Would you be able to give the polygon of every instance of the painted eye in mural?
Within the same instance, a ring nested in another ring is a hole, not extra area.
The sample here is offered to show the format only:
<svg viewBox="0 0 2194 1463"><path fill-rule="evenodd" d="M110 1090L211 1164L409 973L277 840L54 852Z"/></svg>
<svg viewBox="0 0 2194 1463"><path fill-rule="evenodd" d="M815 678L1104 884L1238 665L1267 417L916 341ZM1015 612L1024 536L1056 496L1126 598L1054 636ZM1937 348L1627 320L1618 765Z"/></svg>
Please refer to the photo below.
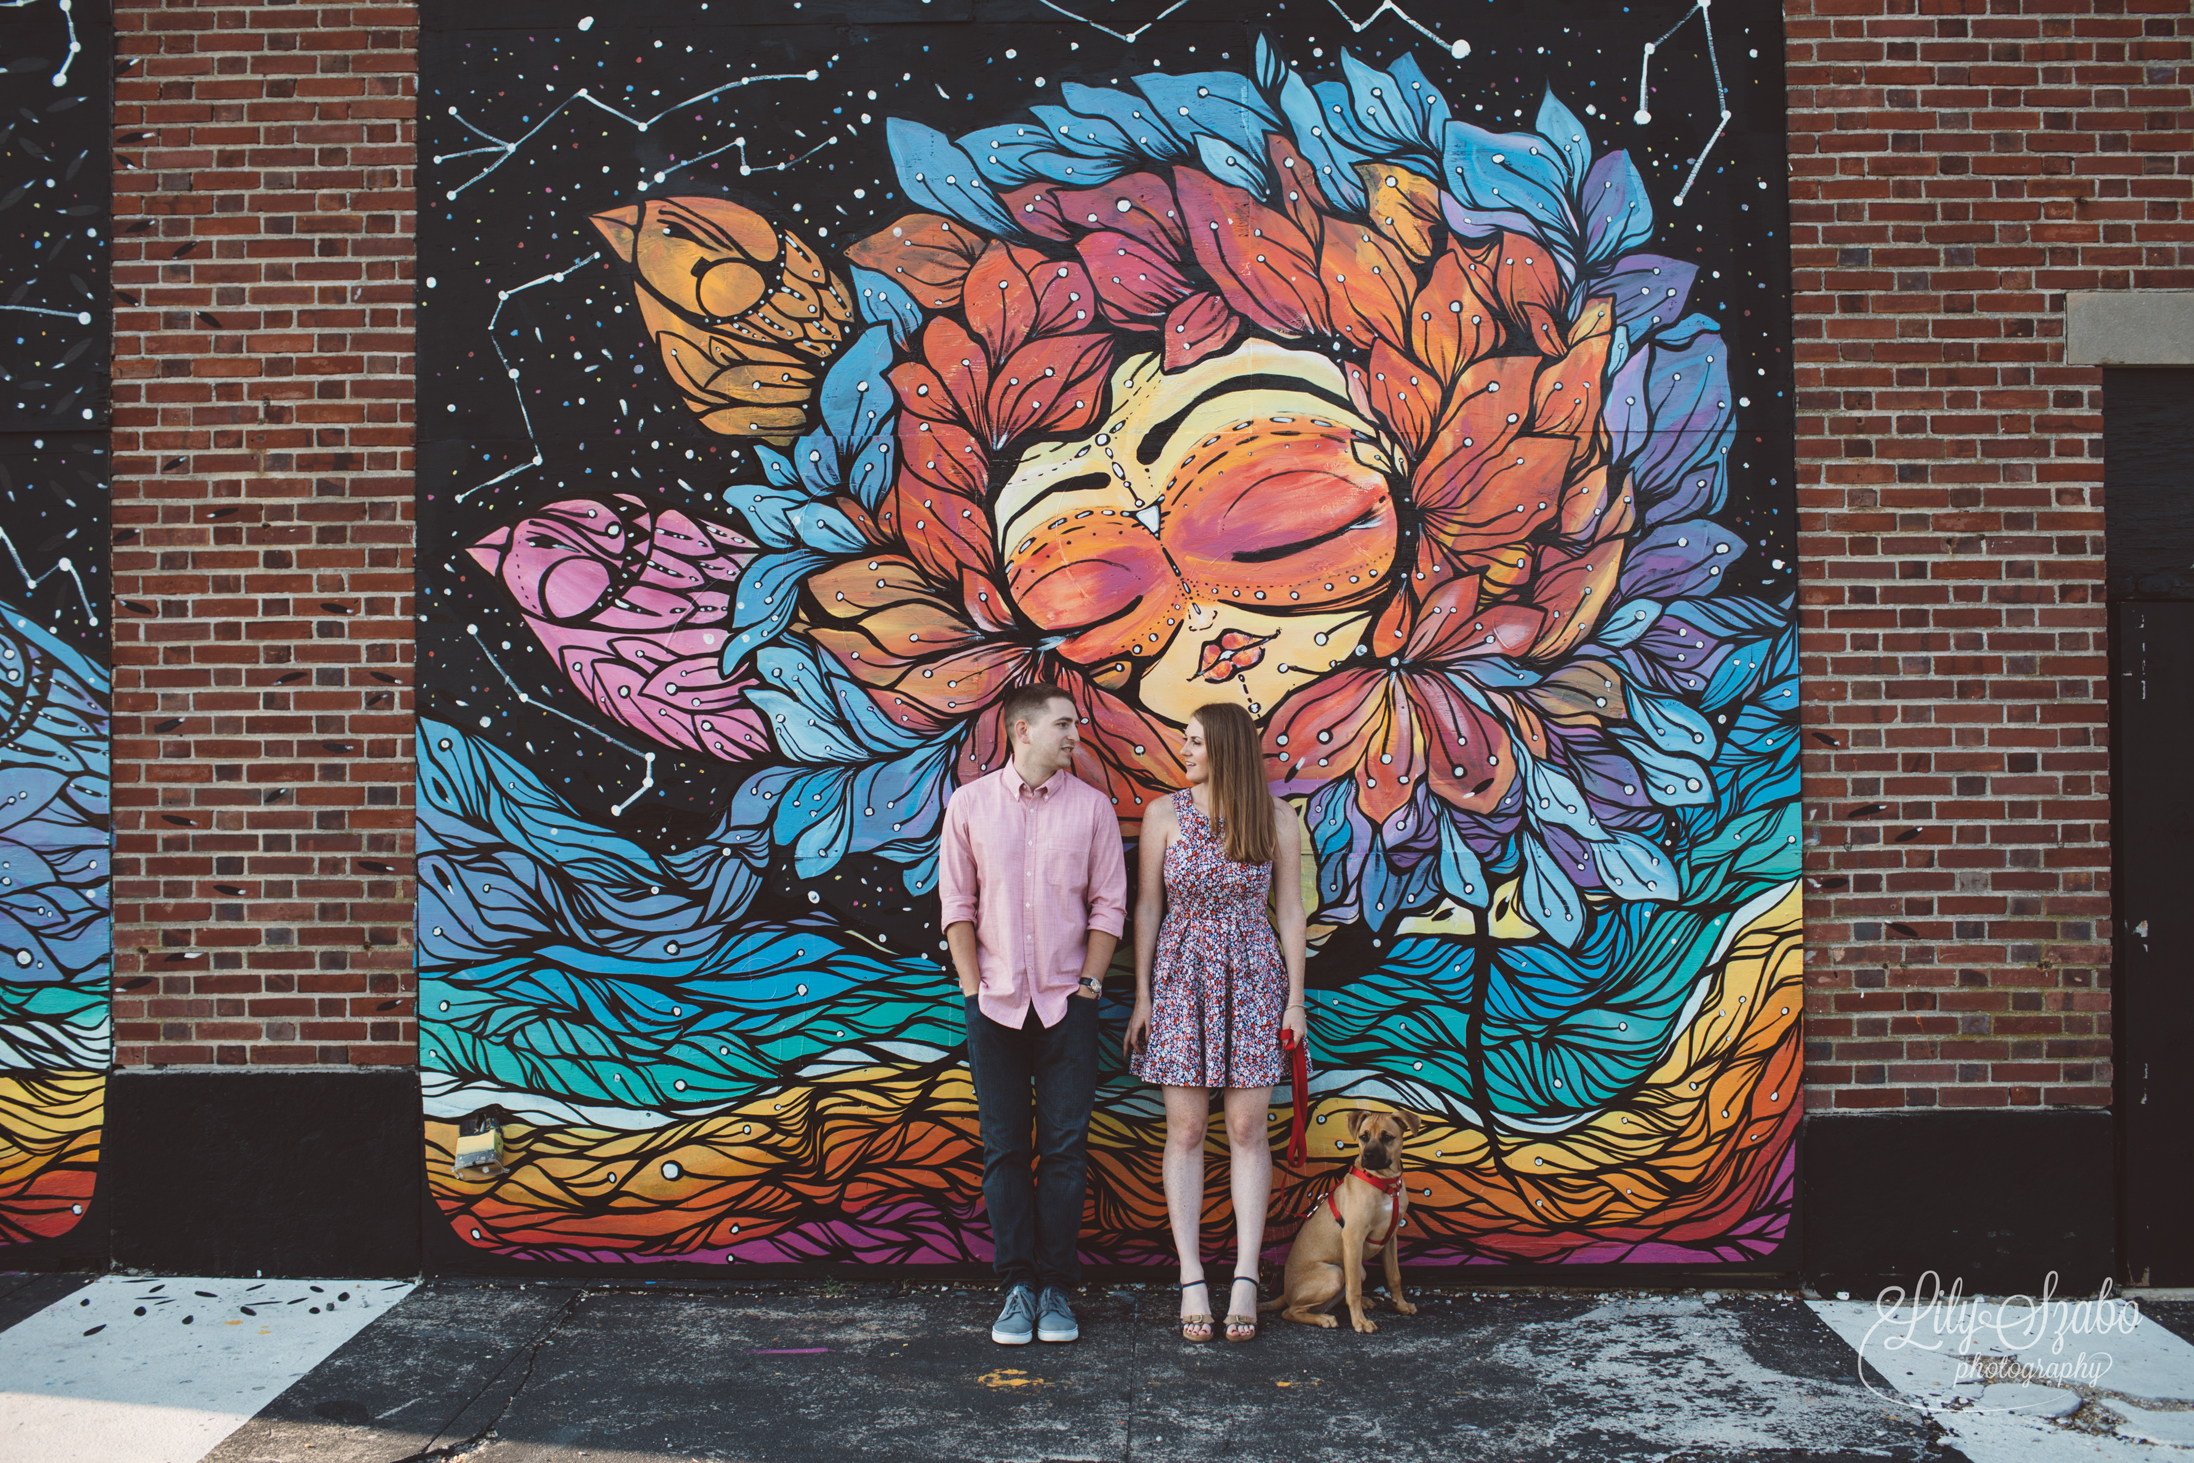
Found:
<svg viewBox="0 0 2194 1463"><path fill-rule="evenodd" d="M594 215L591 219L617 257L632 267L643 324L662 353L663 366L691 409L711 432L786 445L813 424L809 407L825 365L841 348L853 312L846 285L804 241L753 211L719 198L687 197L654 200Z"/></svg>

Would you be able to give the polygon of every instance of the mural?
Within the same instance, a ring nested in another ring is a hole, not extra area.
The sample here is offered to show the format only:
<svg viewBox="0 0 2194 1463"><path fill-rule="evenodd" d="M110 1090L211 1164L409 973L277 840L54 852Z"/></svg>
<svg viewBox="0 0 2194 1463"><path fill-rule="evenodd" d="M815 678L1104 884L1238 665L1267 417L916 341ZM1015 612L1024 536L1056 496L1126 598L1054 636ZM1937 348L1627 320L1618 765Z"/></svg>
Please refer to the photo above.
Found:
<svg viewBox="0 0 2194 1463"><path fill-rule="evenodd" d="M1262 725L1272 782L1305 823L1314 1162L1280 1179L1273 1242L1334 1170L1336 1112L1367 1102L1427 1119L1411 1155L1417 1263L1770 1263L1789 1235L1800 1069L1799 827L1779 11L1563 4L1439 34L1400 9L1074 11L1045 2L957 23L888 5L775 26L600 24L578 10L520 31L428 7L422 188L420 979L428 1167L443 1263L969 1263L987 1258L973 1102L937 919L935 837L953 788L1000 765L999 698L1034 678L1066 686L1085 719L1079 774L1112 798L1131 841L1147 802L1179 785L1179 726L1206 699L1238 696ZM1170 1260L1158 1170L1160 1103L1122 1070L1114 1040L1093 1129L1086 1255L1102 1263ZM456 1123L485 1112L504 1123L506 1176L452 1176Z"/></svg>
<svg viewBox="0 0 2194 1463"><path fill-rule="evenodd" d="M110 28L105 4L29 0L0 7L0 288L0 1269L36 1263L31 1244L61 1238L77 1225L92 1197L101 1137L105 1070L110 1061L108 874L108 430L110 202Z"/></svg>

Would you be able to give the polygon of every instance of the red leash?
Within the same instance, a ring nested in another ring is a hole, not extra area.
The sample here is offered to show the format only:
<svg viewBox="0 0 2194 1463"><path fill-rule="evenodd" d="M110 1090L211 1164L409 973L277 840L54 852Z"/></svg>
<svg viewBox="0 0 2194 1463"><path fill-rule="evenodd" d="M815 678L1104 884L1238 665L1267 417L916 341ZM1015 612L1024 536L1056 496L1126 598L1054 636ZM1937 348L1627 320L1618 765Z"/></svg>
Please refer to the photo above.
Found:
<svg viewBox="0 0 2194 1463"><path fill-rule="evenodd" d="M1299 1042L1292 1031L1283 1027L1279 1034L1280 1046L1292 1055L1293 1110L1287 1160L1291 1164L1302 1165L1307 1162L1306 1115L1308 1098L1307 1039Z"/></svg>

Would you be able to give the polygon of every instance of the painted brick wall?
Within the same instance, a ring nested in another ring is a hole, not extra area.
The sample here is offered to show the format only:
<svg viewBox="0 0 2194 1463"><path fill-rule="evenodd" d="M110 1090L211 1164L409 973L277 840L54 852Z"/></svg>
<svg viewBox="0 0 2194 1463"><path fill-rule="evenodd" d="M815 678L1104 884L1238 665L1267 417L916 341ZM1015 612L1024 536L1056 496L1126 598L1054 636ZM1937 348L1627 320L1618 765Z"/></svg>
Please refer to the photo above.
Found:
<svg viewBox="0 0 2194 1463"><path fill-rule="evenodd" d="M331 8L117 0L115 374L115 1021L118 1064L391 1064L415 1057L411 965L412 180L416 16L408 5Z"/></svg>
<svg viewBox="0 0 2194 1463"><path fill-rule="evenodd" d="M1813 1108L2096 1105L2109 1101L2109 832L2098 373L2059 365L2065 290L2194 286L2194 27L2181 0L2020 5L2013 0L1790 0L1788 20L1808 720L1809 1078ZM409 852L412 10L120 3L117 203L117 1027L122 1063L391 1063L413 1059Z"/></svg>
<svg viewBox="0 0 2194 1463"><path fill-rule="evenodd" d="M1809 1102L1813 1109L2107 1104L2110 1100L2110 845L2099 372L2061 364L2065 291L2194 287L2194 23L2183 0L1794 0L1787 6L1808 767Z"/></svg>

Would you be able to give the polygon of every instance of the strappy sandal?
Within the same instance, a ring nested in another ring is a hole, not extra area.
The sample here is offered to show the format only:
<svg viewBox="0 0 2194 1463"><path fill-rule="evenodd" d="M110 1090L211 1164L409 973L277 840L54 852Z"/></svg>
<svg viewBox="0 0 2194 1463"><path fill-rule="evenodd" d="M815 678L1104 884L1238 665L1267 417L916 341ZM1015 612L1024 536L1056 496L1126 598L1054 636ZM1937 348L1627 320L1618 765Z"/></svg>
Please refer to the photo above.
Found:
<svg viewBox="0 0 2194 1463"><path fill-rule="evenodd" d="M1209 1313L1183 1315L1178 1318L1182 1341L1194 1343L1206 1343L1214 1339L1214 1319ZM1181 1283L1178 1288L1182 1291L1209 1283L1205 1278L1196 1281ZM1203 1333L1198 1336L1190 1333L1198 1329Z"/></svg>
<svg viewBox="0 0 2194 1463"><path fill-rule="evenodd" d="M1227 1333L1226 1340L1231 1343L1247 1342L1256 1338L1259 1326L1256 1310L1257 1300L1253 1299L1251 1312L1246 1315L1231 1313L1224 1318L1224 1325ZM1249 1281L1257 1295L1261 1298L1261 1284L1257 1276L1235 1275L1234 1281ZM1247 1334L1234 1334L1243 1331ZM1230 1285L1230 1304L1232 1292Z"/></svg>

